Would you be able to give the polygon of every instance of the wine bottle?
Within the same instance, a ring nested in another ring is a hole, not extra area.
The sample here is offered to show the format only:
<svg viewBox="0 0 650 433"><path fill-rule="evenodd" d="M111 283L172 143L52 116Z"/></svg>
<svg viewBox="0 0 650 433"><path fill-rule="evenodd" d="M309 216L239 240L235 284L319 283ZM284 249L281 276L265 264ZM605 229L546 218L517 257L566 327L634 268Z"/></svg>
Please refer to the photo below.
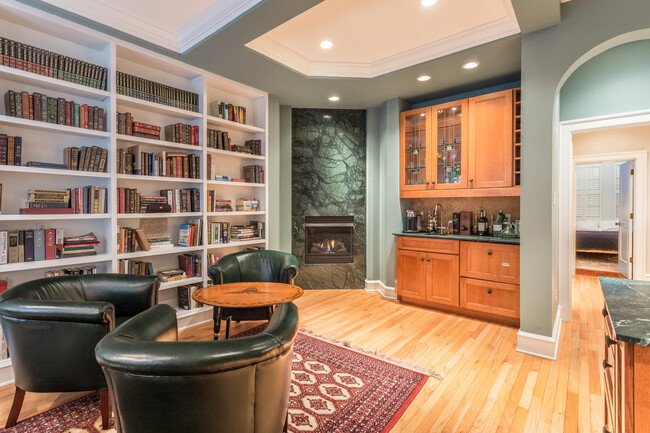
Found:
<svg viewBox="0 0 650 433"><path fill-rule="evenodd" d="M484 236L488 234L488 221L486 217L485 212L482 206L481 205L480 216L478 220L478 235L480 236Z"/></svg>
<svg viewBox="0 0 650 433"><path fill-rule="evenodd" d="M476 214L474 214L474 219L471 232L472 235L478 235L478 218Z"/></svg>
<svg viewBox="0 0 650 433"><path fill-rule="evenodd" d="M488 228L488 236L494 236L493 228L494 224L494 216L495 215L491 214L489 227Z"/></svg>
<svg viewBox="0 0 650 433"><path fill-rule="evenodd" d="M494 236L499 236L501 235L502 227L502 223L505 218L505 216L501 210L500 210L498 215L497 216L493 226L493 232ZM502 215L503 217L503 219L502 220Z"/></svg>

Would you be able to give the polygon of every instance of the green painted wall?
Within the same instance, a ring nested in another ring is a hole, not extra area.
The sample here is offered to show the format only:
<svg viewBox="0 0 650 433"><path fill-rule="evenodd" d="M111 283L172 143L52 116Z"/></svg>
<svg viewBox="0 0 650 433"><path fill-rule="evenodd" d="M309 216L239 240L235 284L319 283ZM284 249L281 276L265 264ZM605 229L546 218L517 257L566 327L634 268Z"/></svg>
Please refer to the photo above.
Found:
<svg viewBox="0 0 650 433"><path fill-rule="evenodd" d="M650 17L650 3L646 0L573 0L562 5L562 22L555 26L524 35L522 39L522 166L521 211L522 228L521 245L521 331L551 336L557 306L558 216L557 208L553 202L553 196L558 190L558 144L555 137L559 116L559 90L572 72L589 59L617 45L649 37Z"/></svg>
<svg viewBox="0 0 650 433"><path fill-rule="evenodd" d="M628 43L612 48L589 60L577 69L567 80L560 92L560 121L586 118L611 114L650 109L650 40L642 40Z"/></svg>
<svg viewBox="0 0 650 433"><path fill-rule="evenodd" d="M280 238L279 250L286 252L292 252L292 228L291 224L292 208L292 174L291 170L292 158L292 107L282 105L280 109L279 127L280 133L280 144L279 148L280 154L280 189L278 197L274 197L271 201L279 210L279 216L280 220L278 233Z"/></svg>
<svg viewBox="0 0 650 433"><path fill-rule="evenodd" d="M266 150L268 168L267 172L268 174L267 178L268 196L270 206L267 206L268 218L268 235L269 249L280 250L280 225L281 219L279 206L274 205L279 201L281 193L280 177L281 169L280 126L280 110L279 99L275 96L269 95L268 100L268 144Z"/></svg>

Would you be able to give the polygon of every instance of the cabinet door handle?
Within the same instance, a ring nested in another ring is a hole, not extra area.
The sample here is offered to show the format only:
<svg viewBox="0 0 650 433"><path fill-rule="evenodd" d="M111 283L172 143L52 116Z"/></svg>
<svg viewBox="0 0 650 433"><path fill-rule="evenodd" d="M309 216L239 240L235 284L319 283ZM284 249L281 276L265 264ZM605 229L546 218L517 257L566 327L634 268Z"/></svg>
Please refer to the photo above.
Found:
<svg viewBox="0 0 650 433"><path fill-rule="evenodd" d="M487 254L490 255L492 255L492 251L490 250L488 250Z"/></svg>
<svg viewBox="0 0 650 433"><path fill-rule="evenodd" d="M432 260L429 258L427 258L427 262L430 262Z"/></svg>
<svg viewBox="0 0 650 433"><path fill-rule="evenodd" d="M488 289L487 292L489 294L493 293L492 292L492 289Z"/></svg>
<svg viewBox="0 0 650 433"><path fill-rule="evenodd" d="M604 308L603 307L602 312L603 317L607 317L608 313L606 308Z"/></svg>
<svg viewBox="0 0 650 433"><path fill-rule="evenodd" d="M469 178L469 181L472 182L473 182L473 178Z"/></svg>
<svg viewBox="0 0 650 433"><path fill-rule="evenodd" d="M431 183L428 181L425 183L428 185Z"/></svg>
<svg viewBox="0 0 650 433"><path fill-rule="evenodd" d="M617 343L617 341L612 339L607 335L605 339L606 345L608 348L613 345L616 345Z"/></svg>
<svg viewBox="0 0 650 433"><path fill-rule="evenodd" d="M421 261L424 261L424 257L421 257Z"/></svg>
<svg viewBox="0 0 650 433"><path fill-rule="evenodd" d="M604 369L611 368L612 366L611 364L607 363L606 359L605 361L604 359L602 363Z"/></svg>
<svg viewBox="0 0 650 433"><path fill-rule="evenodd" d="M435 185L435 181L431 181L432 186L434 183Z"/></svg>

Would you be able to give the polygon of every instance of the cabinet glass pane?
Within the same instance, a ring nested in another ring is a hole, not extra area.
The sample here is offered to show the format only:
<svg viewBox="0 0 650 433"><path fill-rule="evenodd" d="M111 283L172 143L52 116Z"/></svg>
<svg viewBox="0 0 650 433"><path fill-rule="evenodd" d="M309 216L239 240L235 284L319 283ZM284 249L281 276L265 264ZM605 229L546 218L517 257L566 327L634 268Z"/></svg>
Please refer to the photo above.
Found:
<svg viewBox="0 0 650 433"><path fill-rule="evenodd" d="M423 113L405 118L405 153L404 157L405 181L405 185L422 185L426 183L426 115Z"/></svg>
<svg viewBox="0 0 650 433"><path fill-rule="evenodd" d="M461 182L461 147L463 144L461 141L461 124L462 120L461 105L437 110L437 168L437 177L436 182L439 184L455 184Z"/></svg>

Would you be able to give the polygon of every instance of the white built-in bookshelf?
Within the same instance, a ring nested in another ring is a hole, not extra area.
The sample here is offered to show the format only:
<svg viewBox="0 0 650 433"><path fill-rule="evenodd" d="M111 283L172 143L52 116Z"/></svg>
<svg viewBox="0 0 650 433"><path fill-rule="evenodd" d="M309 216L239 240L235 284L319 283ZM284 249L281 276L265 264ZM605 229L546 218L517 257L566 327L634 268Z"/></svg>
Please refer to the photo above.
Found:
<svg viewBox="0 0 650 433"><path fill-rule="evenodd" d="M119 272L119 259L134 259L152 262L155 271L178 268L178 255L190 252L202 255L202 276L161 284L158 301L178 308L176 287L187 284L207 285L208 254L224 255L251 247L267 247L267 240L259 240L207 245L207 224L213 221L226 221L232 224L245 224L252 220L268 222L268 190L265 184L214 181L207 179L207 155L211 156L219 175L242 178L243 166L262 165L267 176L267 111L268 97L266 93L75 24L13 1L0 0L0 36L18 41L108 68L108 90L101 90L0 65L0 92L3 96L7 90L37 92L102 107L105 112L106 132L90 130L6 116L4 101L0 101L0 133L23 137L22 166L0 166L0 182L3 186L0 220L0 230L18 230L61 227L67 237L94 231L101 243L97 255L19 263L0 264L0 275L8 280L8 287L43 276L45 271L93 264L99 272ZM47 215L19 215L19 208L24 207L29 189L63 189L93 185L108 189L108 214ZM201 157L201 179L191 179L117 174L117 151L139 144L145 152L173 151L189 152ZM203 246L179 247L119 254L117 247L119 227L138 228L141 218L166 218L170 233L176 246L179 226L200 218L203 224ZM157 195L161 189L196 188L200 189L200 212L165 214L117 213L117 188L137 188L142 195ZM199 94L199 112L180 109L121 95L116 93L116 70ZM27 161L63 162L63 149L69 147L96 146L108 150L107 171L103 173L24 167ZM255 139L262 141L262 156L207 148L207 128L228 132L233 144ZM131 112L135 121L158 125L163 128L160 140L117 134L116 112L118 112ZM199 146L164 141L164 127L175 122L200 126ZM210 103L216 100L247 107L247 125L215 117L210 112ZM177 310L180 328L211 320L211 308L204 307L191 310ZM234 212L207 212L206 199L209 190L215 190L218 198L232 201ZM237 198L259 198L260 211L236 211ZM0 361L0 384L11 380L10 359Z"/></svg>

